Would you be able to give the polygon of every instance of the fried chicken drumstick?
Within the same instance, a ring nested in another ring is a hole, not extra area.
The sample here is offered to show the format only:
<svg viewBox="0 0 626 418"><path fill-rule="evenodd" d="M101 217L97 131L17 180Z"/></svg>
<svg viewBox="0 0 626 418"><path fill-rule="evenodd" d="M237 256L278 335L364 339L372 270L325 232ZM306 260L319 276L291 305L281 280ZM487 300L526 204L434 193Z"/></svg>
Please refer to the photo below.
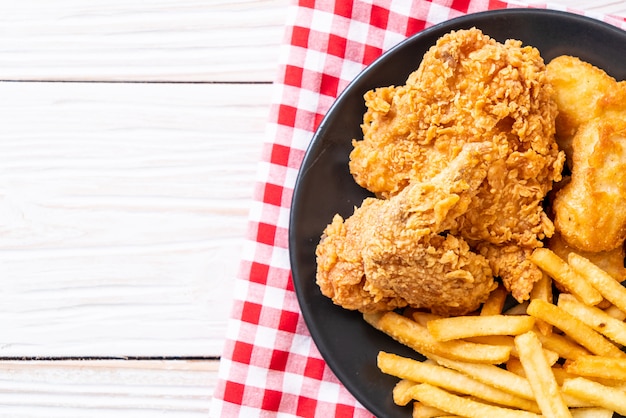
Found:
<svg viewBox="0 0 626 418"><path fill-rule="evenodd" d="M345 222L338 214L325 230L316 252L318 265L317 282L324 294L343 307L364 312L384 311L406 306L425 308L443 315L461 315L476 309L496 286L487 260L479 254L474 253L463 239L446 232L458 228L458 218L466 213L476 193L487 175L492 148L490 144L468 144L442 171L427 182L412 182L399 193L387 199L368 198Z"/></svg>

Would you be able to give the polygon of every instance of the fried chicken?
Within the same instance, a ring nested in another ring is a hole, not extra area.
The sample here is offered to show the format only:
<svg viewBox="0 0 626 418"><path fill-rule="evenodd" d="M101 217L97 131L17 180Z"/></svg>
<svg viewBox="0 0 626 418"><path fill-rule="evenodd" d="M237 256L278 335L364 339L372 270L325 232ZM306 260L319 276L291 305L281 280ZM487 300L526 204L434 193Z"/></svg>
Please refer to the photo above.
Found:
<svg viewBox="0 0 626 418"><path fill-rule="evenodd" d="M486 177L479 187L467 210L457 221L457 230L451 231L474 248L479 244L507 287L519 301L527 299L533 282L541 278L541 272L533 263L524 263L531 249L542 246L541 240L554 234L554 225L543 210L543 200L554 182L560 179L565 156L558 148L554 135L557 110L545 73L545 65L537 49L523 46L515 39L500 44L477 29L455 31L443 36L425 55L418 69L409 76L405 85L379 88L365 94L367 110L362 126L363 140L354 140L350 161L350 169L357 183L381 197L389 198L399 193L412 182L429 182L449 164L467 143L490 142L494 148L494 159L489 164ZM520 262L530 270L518 275Z"/></svg>
<svg viewBox="0 0 626 418"><path fill-rule="evenodd" d="M618 82L602 70L571 56L560 56L548 63L548 76L554 86L555 99L559 105L559 115L557 119L557 139L568 153L568 165L571 170L571 180L556 193L552 204L555 226L566 243L576 249L587 252L598 252L611 251L622 246L626 235L626 213L618 208L626 206L626 81Z"/></svg>
<svg viewBox="0 0 626 418"><path fill-rule="evenodd" d="M626 205L626 111L623 119L597 118L580 126L572 141L572 170L571 181L557 192L552 205L555 216L555 225L567 243L577 249L588 252L610 251L623 245L626 235L626 211L622 210Z"/></svg>
<svg viewBox="0 0 626 418"><path fill-rule="evenodd" d="M626 82L618 82L604 71L576 57L564 55L555 58L546 65L546 72L548 80L553 87L553 96L558 108L558 115L555 122L556 126L556 139L560 148L565 151L570 169L573 155L572 141L579 127L593 119L606 116L618 116L625 111L626 95Z"/></svg>
<svg viewBox="0 0 626 418"><path fill-rule="evenodd" d="M486 176L492 148L489 144L469 144L442 171L427 182L413 181L397 194L387 199L367 198L345 222L338 214L325 230L316 252L318 266L317 281L322 293L344 308L366 312L389 310L406 306L425 308L442 315L460 315L476 310L496 286L491 270L485 258L473 252L464 240L448 232L459 227L457 221L466 211Z"/></svg>
<svg viewBox="0 0 626 418"><path fill-rule="evenodd" d="M528 299L534 284L541 279L542 272L529 258L532 253L532 248L512 244L510 245L497 245L486 242L483 242L476 245L477 252L487 259L494 275L500 277L507 290L509 290L512 296L519 301Z"/></svg>

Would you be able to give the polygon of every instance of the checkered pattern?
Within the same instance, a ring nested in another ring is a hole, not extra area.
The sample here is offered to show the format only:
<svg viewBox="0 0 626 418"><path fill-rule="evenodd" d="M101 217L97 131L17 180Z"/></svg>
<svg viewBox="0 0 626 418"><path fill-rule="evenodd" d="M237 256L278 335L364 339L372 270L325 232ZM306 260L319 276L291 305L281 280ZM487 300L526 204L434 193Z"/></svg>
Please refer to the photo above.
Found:
<svg viewBox="0 0 626 418"><path fill-rule="evenodd" d="M347 391L323 361L302 319L291 279L288 250L288 223L290 202L298 170L312 135L335 98L362 69L395 44L420 30L451 18L474 12L514 7L514 4L495 0L301 0L290 7L268 129L250 216L249 229L239 275L235 283L233 308L211 412L211 417L372 417ZM625 20L602 16L592 16L604 20L626 29Z"/></svg>

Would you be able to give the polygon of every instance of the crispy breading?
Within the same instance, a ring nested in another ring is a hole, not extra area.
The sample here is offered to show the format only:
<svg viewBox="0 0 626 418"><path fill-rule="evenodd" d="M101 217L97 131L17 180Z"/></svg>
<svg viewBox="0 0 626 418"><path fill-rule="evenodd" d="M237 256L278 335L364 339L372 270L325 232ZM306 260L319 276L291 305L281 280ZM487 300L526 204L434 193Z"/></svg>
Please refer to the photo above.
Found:
<svg viewBox="0 0 626 418"><path fill-rule="evenodd" d="M503 268L511 258L511 247L519 247L522 261L527 250L541 246L541 240L554 234L554 225L544 211L542 204L554 181L559 181L565 157L559 150L554 135L557 110L545 72L545 65L537 49L522 44L514 39L500 44L477 29L454 31L443 36L425 55L419 68L408 77L405 85L379 88L365 94L367 108L362 127L364 139L352 141L354 148L350 156L350 169L357 183L382 197L394 196L413 181L429 182L457 155L465 144L486 141L492 144L495 155L489 166L486 178L480 186L466 213L459 218L457 230L451 231L473 246L483 243L491 244L489 251L492 268L500 272L509 290L516 288L515 294L519 301L529 298L526 289L532 288L532 283L521 283L541 278L540 271L530 262L527 267L535 272L518 276L512 275L518 268Z"/></svg>
<svg viewBox="0 0 626 418"><path fill-rule="evenodd" d="M572 146L571 142L579 126L593 119L607 114L624 112L626 100L626 82L618 82L601 69L576 57L564 55L555 58L546 65L546 72L548 80L553 87L554 97L558 110L556 121L556 138L560 148L564 150L567 156L568 163L571 168L572 154Z"/></svg>
<svg viewBox="0 0 626 418"><path fill-rule="evenodd" d="M566 243L576 249L587 252L601 252L614 250L622 245L626 236L626 212L615 209L626 206L626 81L618 82L602 70L575 57L561 56L552 60L547 66L548 78L554 87L554 96L559 108L557 120L557 139L568 154L568 165L571 170L571 180L556 192L552 205L555 226Z"/></svg>
<svg viewBox="0 0 626 418"><path fill-rule="evenodd" d="M467 313L478 308L496 286L491 270L485 258L473 252L464 240L444 231L455 228L458 217L465 213L475 193L487 174L487 162L491 149L490 144L470 144L443 170L429 182L414 182L389 199L368 198L345 222L338 214L325 230L317 249L317 281L322 293L344 308L369 312L393 309L406 306L425 308L442 315L457 315Z"/></svg>
<svg viewBox="0 0 626 418"><path fill-rule="evenodd" d="M618 209L626 207L626 111L623 119L599 117L585 123L579 127L572 141L572 170L571 181L557 192L552 205L555 216L555 224L565 242L577 249L589 252L605 252L621 247L626 237L626 211Z"/></svg>
<svg viewBox="0 0 626 418"><path fill-rule="evenodd" d="M542 272L529 258L532 252L531 248L519 246L514 244L508 245L496 245L484 242L477 245L477 251L488 260L494 274L502 278L502 281L506 288L516 300L526 300L532 289L534 284L541 279Z"/></svg>

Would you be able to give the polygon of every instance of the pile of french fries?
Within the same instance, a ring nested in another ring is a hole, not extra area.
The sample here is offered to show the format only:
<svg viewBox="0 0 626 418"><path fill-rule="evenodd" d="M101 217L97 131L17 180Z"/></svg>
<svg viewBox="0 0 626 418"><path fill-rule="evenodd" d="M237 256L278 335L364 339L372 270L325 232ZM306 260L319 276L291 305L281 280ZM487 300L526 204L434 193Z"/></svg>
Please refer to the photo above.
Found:
<svg viewBox="0 0 626 418"><path fill-rule="evenodd" d="M494 291L479 312L466 316L445 318L415 310L408 310L401 314L394 312L364 314L365 320L374 327L424 356L426 360L420 361L381 351L377 360L379 369L384 373L398 377L399 381L392 391L396 405L406 406L413 402L413 418L462 416L467 417L554 417L609 418L616 412L626 416L626 354L621 348L626 342L626 289L611 276L585 258L572 252L565 262L549 249L539 248L530 257L545 273L542 280L535 284L529 301L504 312L506 292L502 287ZM553 296L552 287L553 279L562 291Z"/></svg>

